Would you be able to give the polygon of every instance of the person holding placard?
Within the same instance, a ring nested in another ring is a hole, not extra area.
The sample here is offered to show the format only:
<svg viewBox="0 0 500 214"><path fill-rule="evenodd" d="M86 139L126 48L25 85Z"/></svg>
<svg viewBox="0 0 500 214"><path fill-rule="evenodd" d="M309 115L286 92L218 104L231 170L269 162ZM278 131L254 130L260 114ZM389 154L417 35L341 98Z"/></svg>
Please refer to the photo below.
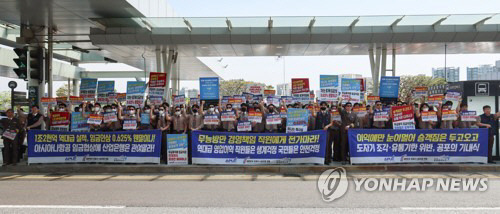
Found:
<svg viewBox="0 0 500 214"><path fill-rule="evenodd" d="M147 99L144 107L142 112L139 108L139 112L138 122L140 123L139 130L148 130L153 129L152 122L154 120L154 116L152 108L152 105L147 105Z"/></svg>
<svg viewBox="0 0 500 214"><path fill-rule="evenodd" d="M380 101L376 101L374 106L371 106L369 116L372 123L372 127L376 129L383 129L387 128L387 125L386 124L389 120L389 113L388 111L384 111L382 107L382 102Z"/></svg>
<svg viewBox="0 0 500 214"><path fill-rule="evenodd" d="M470 128L478 122L478 119L476 111L468 111L468 105L459 101L457 109L457 112L459 112L458 127L461 128Z"/></svg>
<svg viewBox="0 0 500 214"><path fill-rule="evenodd" d="M103 126L102 123L103 116L101 111L101 107L100 103L95 103L93 106L92 110L89 115L86 111L82 111L81 113L83 118L86 118L88 122L90 129L90 131L102 131ZM87 103L83 103L83 108L86 109L87 105Z"/></svg>
<svg viewBox="0 0 500 214"><path fill-rule="evenodd" d="M419 104L419 107L417 113L416 111L416 116L418 120L419 129L433 129L433 128L436 124L438 120L437 116L437 112L431 110L428 104L426 103L421 103L423 104Z"/></svg>
<svg viewBox="0 0 500 214"><path fill-rule="evenodd" d="M3 140L4 148L2 149L3 165L16 165L18 161L19 149L21 143L19 141L19 131L23 128L18 118L14 118L14 112L11 108L6 111L7 118L3 118L0 123L4 130L2 134L1 139Z"/></svg>
<svg viewBox="0 0 500 214"><path fill-rule="evenodd" d="M219 112L221 112L222 129L225 131L229 132L233 132L236 131L237 125L238 111L234 110L232 104L226 104L226 107L224 111L221 109L221 100L219 100Z"/></svg>
<svg viewBox="0 0 500 214"><path fill-rule="evenodd" d="M341 161L340 155L341 135L340 129L342 124L341 116L339 110L336 105L332 105L330 111L331 118L331 122L328 126L329 132L329 140L333 145L333 160L336 161Z"/></svg>
<svg viewBox="0 0 500 214"><path fill-rule="evenodd" d="M139 118L138 112L136 112L136 110L134 106L127 106L126 109L123 108L120 102L118 102L119 107L118 112L118 119L122 121L123 121L123 130L137 130L138 126Z"/></svg>
<svg viewBox="0 0 500 214"><path fill-rule="evenodd" d="M320 103L320 111L316 114L315 123L315 130L326 130L327 132L327 140L325 158L325 164L329 164L331 162L332 158L332 140L330 137L330 131L331 133L330 127L333 126L333 125L331 121L331 115L329 111L328 110L328 104L324 101Z"/></svg>
<svg viewBox="0 0 500 214"><path fill-rule="evenodd" d="M455 111L456 110L452 110L452 105L454 104L450 101L448 101L438 110L437 114L441 121L440 125L440 129L453 129L453 125L457 120L457 115Z"/></svg>
<svg viewBox="0 0 500 214"><path fill-rule="evenodd" d="M204 113L203 130L211 131L215 131L219 130L220 124L220 117L219 113L216 112L216 109L214 105L212 104L210 104ZM204 108L204 105L202 105L202 108Z"/></svg>
<svg viewBox="0 0 500 214"><path fill-rule="evenodd" d="M162 139L161 154L160 158L162 162L162 163L166 163L168 158L167 151L167 134L169 134L171 125L171 119L169 114L168 113L167 108L165 108L165 105L161 105L158 109L157 123L157 128L161 130L162 134Z"/></svg>
<svg viewBox="0 0 500 214"><path fill-rule="evenodd" d="M278 111L277 113L275 106L272 104L268 105L267 108L263 108L263 104L262 101L260 105L261 105L264 111L265 119L265 126L266 132L273 133L277 133L279 129L279 127L277 126L281 125L281 117L279 113Z"/></svg>

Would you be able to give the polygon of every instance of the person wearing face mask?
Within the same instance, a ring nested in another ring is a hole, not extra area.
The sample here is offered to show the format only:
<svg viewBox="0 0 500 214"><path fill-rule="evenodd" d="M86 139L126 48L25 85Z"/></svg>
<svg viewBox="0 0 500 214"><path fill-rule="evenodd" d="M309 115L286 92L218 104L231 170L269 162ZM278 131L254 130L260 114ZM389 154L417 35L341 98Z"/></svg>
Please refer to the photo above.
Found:
<svg viewBox="0 0 500 214"><path fill-rule="evenodd" d="M341 129L341 148L340 157L344 164L348 161L348 130L352 128L356 128L356 124L359 124L357 115L352 111L352 103L348 102L342 107L340 104L338 108L341 109L341 114L340 112L342 122ZM341 99L339 103L343 103L341 101Z"/></svg>
<svg viewBox="0 0 500 214"><path fill-rule="evenodd" d="M332 158L332 142L330 138L330 131L332 130L328 129L332 126L331 119L331 115L328 109L328 104L324 101L320 103L320 110L317 114L316 112L315 123L315 130L326 130L327 132L327 140L325 158L325 164L329 164L331 162Z"/></svg>
<svg viewBox="0 0 500 214"><path fill-rule="evenodd" d="M92 115L90 114L103 116L103 112L102 112L100 107L101 107L99 103L95 103L89 115L88 112L84 111L81 112L83 118L87 119ZM101 130L105 127L101 119L101 121L100 125L94 124L89 124L90 130L91 131L103 131ZM87 106L87 103L84 103L83 106L84 110Z"/></svg>
<svg viewBox="0 0 500 214"><path fill-rule="evenodd" d="M151 123L154 118L154 116L151 105L147 105L147 99L144 107L143 108L143 112L142 110L141 112L139 108L139 113L138 122L140 123L139 130L148 130L152 129L152 127Z"/></svg>
<svg viewBox="0 0 500 214"><path fill-rule="evenodd" d="M157 126L162 132L162 139L161 154L161 158L160 158L162 163L166 163L168 158L167 151L167 145L166 143L167 139L166 135L170 133L171 122L171 118L169 114L168 114L166 110L165 105L161 105L158 109L158 115L154 117L158 118L157 119Z"/></svg>
<svg viewBox="0 0 500 214"><path fill-rule="evenodd" d="M3 161L3 165L16 165L19 159L18 157L20 144L23 142L19 142L19 131L23 128L18 118L14 118L14 112L11 108L6 111L7 118L0 119L0 124L4 131L2 134L1 138L3 141L4 147L2 150Z"/></svg>
<svg viewBox="0 0 500 214"><path fill-rule="evenodd" d="M203 110L200 110L200 108L198 105L194 104L191 108L191 113L189 116L189 130L201 130L203 127L203 118L204 114ZM206 102L202 101L201 105L202 107L205 103Z"/></svg>
<svg viewBox="0 0 500 214"><path fill-rule="evenodd" d="M217 131L220 127L220 116L216 111L216 109L214 105L212 104L210 104L204 113L204 121L203 130L212 131ZM219 119L218 120L217 124L207 124L205 121L206 117L207 119L208 117L215 118ZM204 106L203 104L202 107Z"/></svg>
<svg viewBox="0 0 500 214"><path fill-rule="evenodd" d="M104 115L103 124L103 131L117 131L121 129L121 123L118 118L116 104L114 108L114 106L107 105L103 107L103 117ZM110 118L108 119L106 121L106 118Z"/></svg>
<svg viewBox="0 0 500 214"><path fill-rule="evenodd" d="M219 103L219 112L221 112L221 118L223 114L233 115L234 116L234 120L230 121L222 121L222 127L223 131L231 132L235 132L237 127L237 123L238 113L235 109L234 110L231 104L227 104L224 113L223 111L220 107L222 102L220 98Z"/></svg>
<svg viewBox="0 0 500 214"><path fill-rule="evenodd" d="M278 132L279 128L279 126L281 123L281 118L280 120L280 124L269 124L267 118L271 116L274 117L279 116L279 112L277 112L275 106L272 104L268 105L267 109L266 107L265 109L262 101L260 104L262 110L263 109L265 121L265 128L266 132L273 133L274 133Z"/></svg>
<svg viewBox="0 0 500 214"><path fill-rule="evenodd" d="M123 130L137 130L139 121L140 119L139 114L136 110L134 106L128 106L124 109L120 102L118 102L118 118L123 124L122 123Z"/></svg>
<svg viewBox="0 0 500 214"><path fill-rule="evenodd" d="M442 129L453 129L453 123L456 122L456 119L446 119L442 116L444 116L443 112L452 112L452 107L453 103L451 101L447 101L442 107L441 109L440 107L437 113L439 120L440 118L440 122L441 122L439 127ZM454 116L457 117L455 112Z"/></svg>
<svg viewBox="0 0 500 214"><path fill-rule="evenodd" d="M188 130L188 118L186 114L181 111L181 107L180 106L176 106L174 109L174 114L171 119L172 119L172 125L173 129L172 133L175 134L186 134Z"/></svg>
<svg viewBox="0 0 500 214"><path fill-rule="evenodd" d="M426 112L432 111L427 103L423 103L419 105L419 109L416 113L418 120L419 129L433 129L433 128L436 124L437 120L437 116L436 119L436 121L423 121L422 116L423 113Z"/></svg>
<svg viewBox="0 0 500 214"><path fill-rule="evenodd" d="M461 100L460 100L458 104L457 110L456 110L459 115L458 123L458 127L461 128L470 128L477 123L477 118L476 116L476 121L463 121L462 116L463 113L467 113L468 111L468 106L466 103L462 103Z"/></svg>
<svg viewBox="0 0 500 214"><path fill-rule="evenodd" d="M375 104L375 106L371 106L369 115L372 125L373 128L378 129L383 129L387 128L386 122L387 123L388 121L390 119L387 119L387 121L374 121L374 117L376 112L383 112L382 103L381 101L376 101Z"/></svg>
<svg viewBox="0 0 500 214"><path fill-rule="evenodd" d="M29 113L27 117L26 130L33 130L31 129L41 130L44 122L43 117L39 112L39 108L37 105L33 105L31 108L31 112Z"/></svg>
<svg viewBox="0 0 500 214"><path fill-rule="evenodd" d="M340 128L342 124L339 111L337 107L338 106L332 105L332 107L330 110L331 119L331 123L325 127L325 128L329 130L329 148L333 146L333 160L338 162L341 161L340 156L340 151L341 137ZM327 154L327 159L328 157L331 162L332 158L332 152L330 149L330 154Z"/></svg>

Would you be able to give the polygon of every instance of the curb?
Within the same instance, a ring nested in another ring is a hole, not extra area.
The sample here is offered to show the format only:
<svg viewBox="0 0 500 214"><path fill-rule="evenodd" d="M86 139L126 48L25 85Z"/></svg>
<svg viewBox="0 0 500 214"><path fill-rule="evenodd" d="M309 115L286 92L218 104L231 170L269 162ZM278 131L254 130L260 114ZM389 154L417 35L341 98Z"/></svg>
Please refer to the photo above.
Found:
<svg viewBox="0 0 500 214"><path fill-rule="evenodd" d="M318 174L328 169L342 167L351 172L500 172L500 165L492 164L487 165L475 164L411 164L389 165L343 165L339 164L331 165L272 165L256 166L200 165L177 166L159 165L139 165L133 164L129 165L121 164L39 164L35 165L22 165L1 167L0 172L11 173L54 173L58 174L79 173L113 173L142 174L151 173L182 174L197 174L201 173L222 174L242 173L247 174Z"/></svg>

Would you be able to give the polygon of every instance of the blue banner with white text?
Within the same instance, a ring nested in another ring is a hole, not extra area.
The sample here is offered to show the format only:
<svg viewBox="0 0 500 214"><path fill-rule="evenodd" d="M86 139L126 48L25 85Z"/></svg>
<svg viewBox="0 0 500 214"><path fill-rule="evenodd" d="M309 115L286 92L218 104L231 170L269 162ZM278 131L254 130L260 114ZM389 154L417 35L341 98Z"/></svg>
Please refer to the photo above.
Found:
<svg viewBox="0 0 500 214"><path fill-rule="evenodd" d="M325 155L327 136L326 131L322 130L297 133L244 133L226 132L192 131L192 160L193 164L223 164L246 165L273 164L295 164L306 163L323 164Z"/></svg>
<svg viewBox="0 0 500 214"><path fill-rule="evenodd" d="M376 129L349 129L348 133L349 139L350 159L352 164L379 163L432 163L436 162L445 163L487 163L488 155L488 129L451 129L447 130L441 129L393 130L388 129L384 130Z"/></svg>
<svg viewBox="0 0 500 214"><path fill-rule="evenodd" d="M67 163L90 162L117 163L160 163L161 138L162 134L160 130L150 130L117 132L69 132L36 130L30 130L28 133L28 163Z"/></svg>

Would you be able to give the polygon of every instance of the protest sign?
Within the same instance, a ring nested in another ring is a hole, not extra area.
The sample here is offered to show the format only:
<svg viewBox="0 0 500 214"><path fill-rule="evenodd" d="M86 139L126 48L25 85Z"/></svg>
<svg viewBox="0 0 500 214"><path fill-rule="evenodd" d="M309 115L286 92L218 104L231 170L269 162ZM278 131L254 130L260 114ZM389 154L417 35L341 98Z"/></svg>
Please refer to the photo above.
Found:
<svg viewBox="0 0 500 214"><path fill-rule="evenodd" d="M398 98L399 93L400 77L384 76L382 76L380 82L380 87L379 96L382 98Z"/></svg>
<svg viewBox="0 0 500 214"><path fill-rule="evenodd" d="M97 83L97 79L86 78L82 78L80 82L80 96L84 98L85 101L94 101L96 95Z"/></svg>
<svg viewBox="0 0 500 214"><path fill-rule="evenodd" d="M309 88L309 79L307 78L293 78L292 81L292 94L294 94L305 93L305 92L309 93L310 89Z"/></svg>
<svg viewBox="0 0 500 214"><path fill-rule="evenodd" d="M167 164L170 165L187 165L188 163L188 138L186 134L168 134L167 137Z"/></svg>
<svg viewBox="0 0 500 214"><path fill-rule="evenodd" d="M219 78L217 77L209 77L205 78L200 78L200 99L203 100L218 100L219 98Z"/></svg>

